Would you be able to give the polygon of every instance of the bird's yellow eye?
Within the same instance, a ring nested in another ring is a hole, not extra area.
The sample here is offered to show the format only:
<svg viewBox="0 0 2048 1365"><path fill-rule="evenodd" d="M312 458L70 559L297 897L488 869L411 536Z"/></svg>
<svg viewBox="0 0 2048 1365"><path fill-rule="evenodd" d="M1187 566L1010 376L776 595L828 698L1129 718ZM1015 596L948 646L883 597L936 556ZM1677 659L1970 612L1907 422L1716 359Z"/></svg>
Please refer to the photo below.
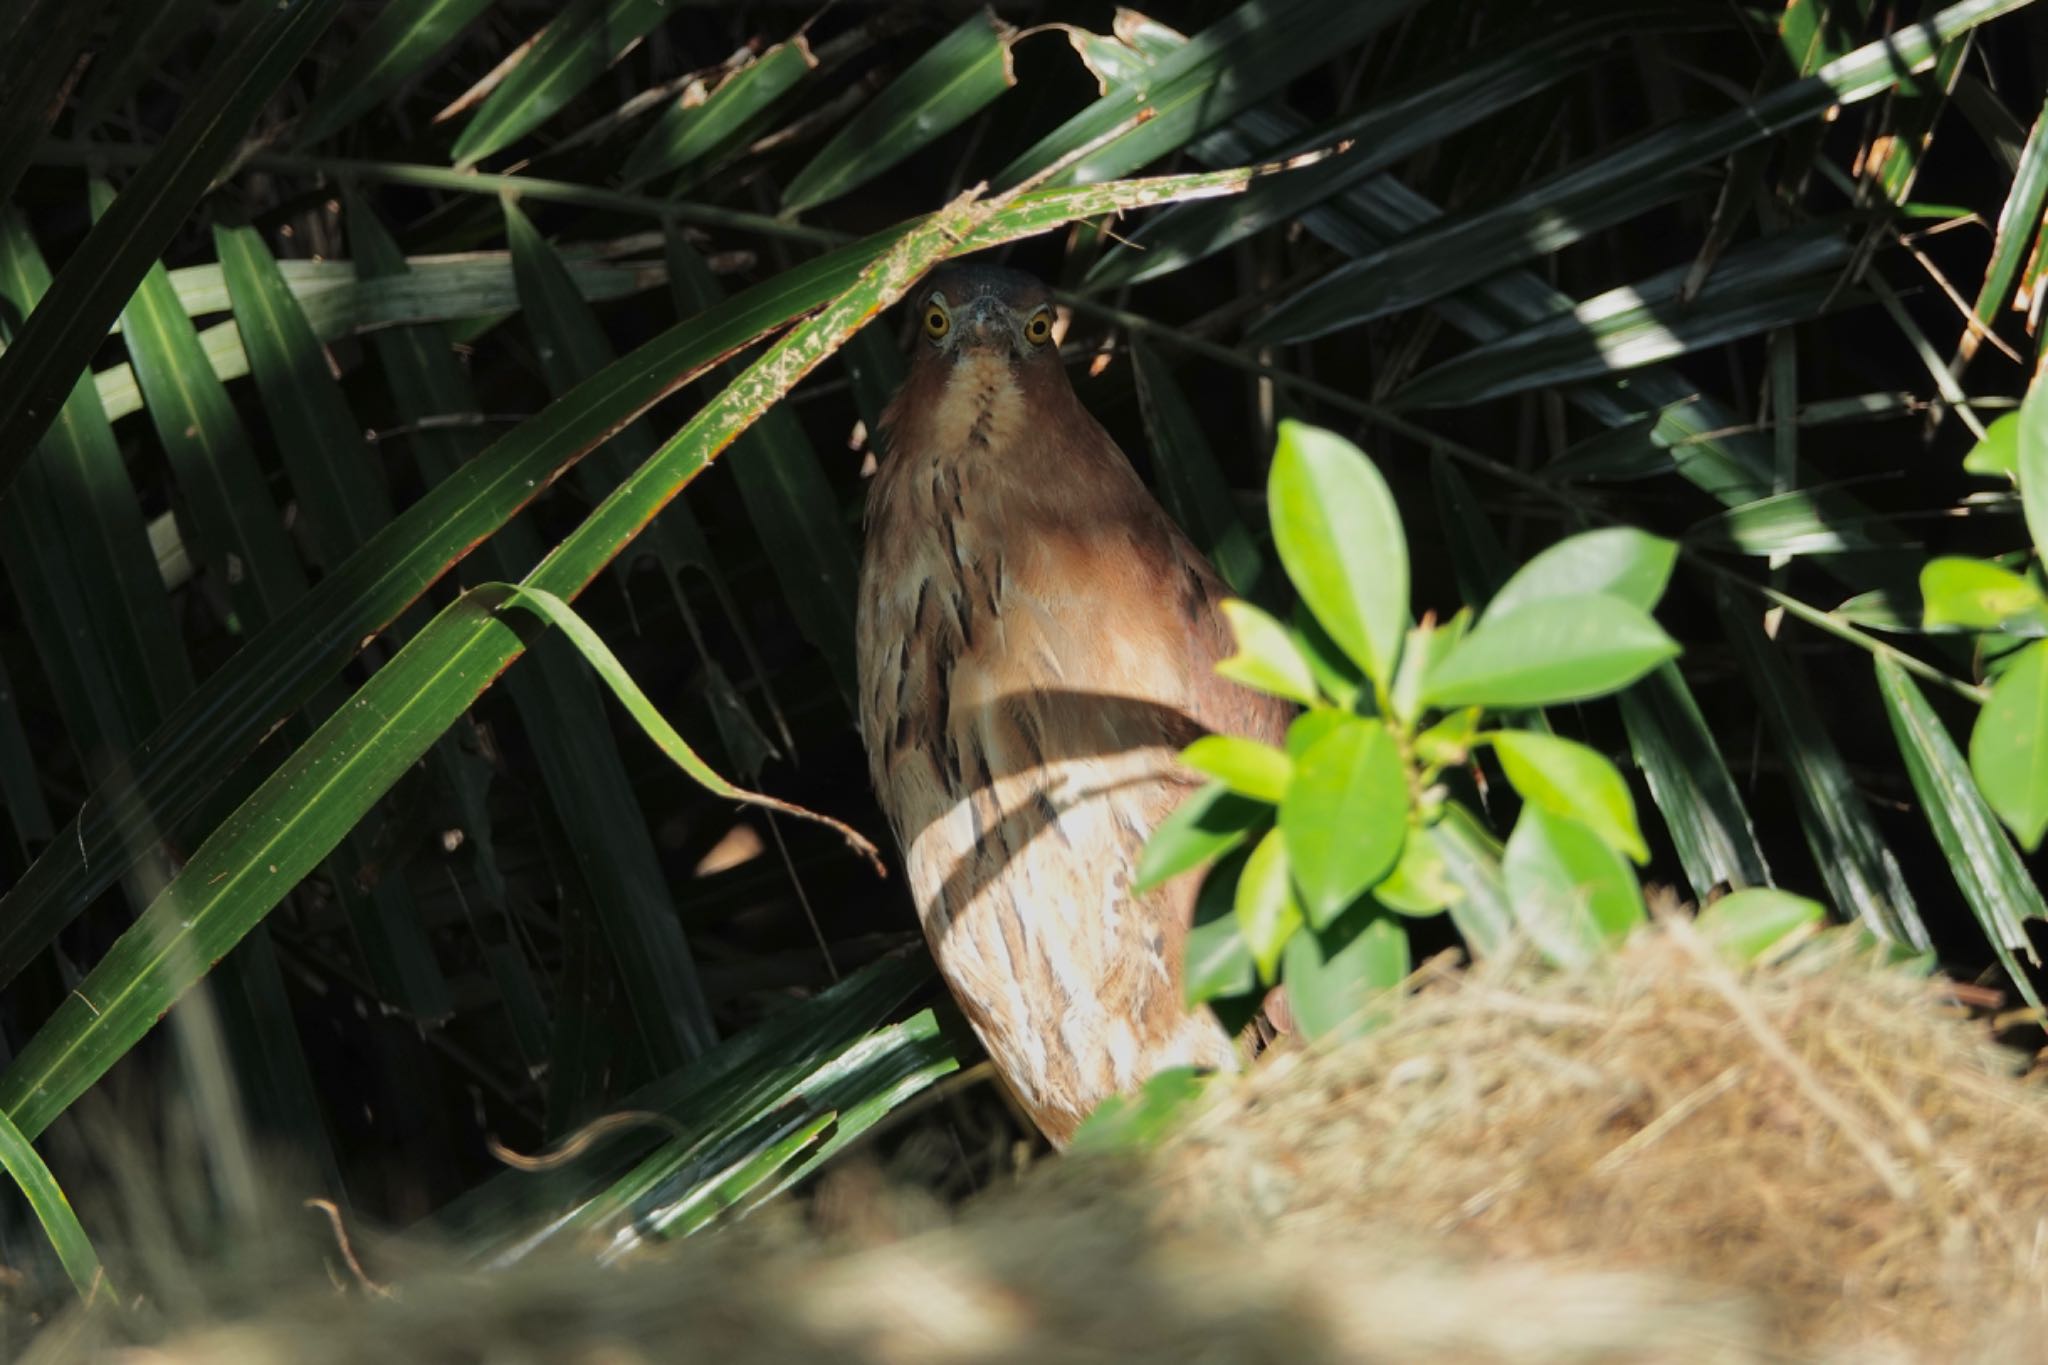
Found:
<svg viewBox="0 0 2048 1365"><path fill-rule="evenodd" d="M944 337L950 329L950 317L941 305L934 304L926 310L923 323L926 335L933 340L938 340Z"/></svg>
<svg viewBox="0 0 2048 1365"><path fill-rule="evenodd" d="M1025 335L1028 341L1034 345L1043 345L1050 340L1052 329L1052 319L1049 312L1041 310L1033 315L1027 323L1025 329Z"/></svg>

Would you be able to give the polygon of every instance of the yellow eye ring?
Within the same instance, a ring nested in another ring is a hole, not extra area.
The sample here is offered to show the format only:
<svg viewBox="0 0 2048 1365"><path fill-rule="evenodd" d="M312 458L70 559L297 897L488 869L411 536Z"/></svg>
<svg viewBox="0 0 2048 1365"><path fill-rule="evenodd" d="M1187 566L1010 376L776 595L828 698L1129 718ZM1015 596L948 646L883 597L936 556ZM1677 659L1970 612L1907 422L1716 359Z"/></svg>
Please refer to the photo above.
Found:
<svg viewBox="0 0 2048 1365"><path fill-rule="evenodd" d="M923 324L926 335L934 341L943 338L950 329L950 318L943 308L935 305L927 309Z"/></svg>
<svg viewBox="0 0 2048 1365"><path fill-rule="evenodd" d="M1041 311L1035 314L1027 323L1025 329L1026 339L1034 345L1042 345L1050 340L1052 331L1052 319L1049 313Z"/></svg>

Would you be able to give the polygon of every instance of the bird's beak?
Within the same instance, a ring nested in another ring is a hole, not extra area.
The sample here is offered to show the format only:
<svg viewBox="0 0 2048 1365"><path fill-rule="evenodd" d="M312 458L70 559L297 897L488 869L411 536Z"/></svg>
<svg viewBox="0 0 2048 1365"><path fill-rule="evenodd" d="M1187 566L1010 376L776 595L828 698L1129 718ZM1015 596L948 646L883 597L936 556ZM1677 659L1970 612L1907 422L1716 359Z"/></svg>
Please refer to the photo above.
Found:
<svg viewBox="0 0 2048 1365"><path fill-rule="evenodd" d="M967 348L1014 349L1015 341L1008 311L996 299L984 297L972 301L955 324L960 330L959 345Z"/></svg>

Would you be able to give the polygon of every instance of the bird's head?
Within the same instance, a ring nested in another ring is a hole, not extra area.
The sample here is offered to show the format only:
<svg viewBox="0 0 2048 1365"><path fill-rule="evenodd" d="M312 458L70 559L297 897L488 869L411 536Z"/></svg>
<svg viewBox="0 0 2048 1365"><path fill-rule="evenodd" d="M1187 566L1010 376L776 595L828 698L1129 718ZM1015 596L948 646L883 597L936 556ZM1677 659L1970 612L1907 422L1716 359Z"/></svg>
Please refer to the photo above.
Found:
<svg viewBox="0 0 2048 1365"><path fill-rule="evenodd" d="M948 265L932 273L916 297L916 323L923 344L917 348L920 360L954 363L970 358L1000 358L1014 363L1058 365L1058 349L1053 343L1054 316L1050 293L1038 279L1019 271L984 265Z"/></svg>

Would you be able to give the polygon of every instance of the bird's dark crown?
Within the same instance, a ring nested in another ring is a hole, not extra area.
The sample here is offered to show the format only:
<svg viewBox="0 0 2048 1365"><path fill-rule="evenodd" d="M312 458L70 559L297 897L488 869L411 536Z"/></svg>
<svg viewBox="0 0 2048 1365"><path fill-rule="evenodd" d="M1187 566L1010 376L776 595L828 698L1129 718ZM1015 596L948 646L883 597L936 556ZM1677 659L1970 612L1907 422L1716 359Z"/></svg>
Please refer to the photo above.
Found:
<svg viewBox="0 0 2048 1365"><path fill-rule="evenodd" d="M1023 316L1052 300L1046 285L1030 273L1005 267L973 263L951 263L938 268L929 275L916 299L920 309L936 294L943 294L949 305L957 308L974 299L993 297L1014 313Z"/></svg>

